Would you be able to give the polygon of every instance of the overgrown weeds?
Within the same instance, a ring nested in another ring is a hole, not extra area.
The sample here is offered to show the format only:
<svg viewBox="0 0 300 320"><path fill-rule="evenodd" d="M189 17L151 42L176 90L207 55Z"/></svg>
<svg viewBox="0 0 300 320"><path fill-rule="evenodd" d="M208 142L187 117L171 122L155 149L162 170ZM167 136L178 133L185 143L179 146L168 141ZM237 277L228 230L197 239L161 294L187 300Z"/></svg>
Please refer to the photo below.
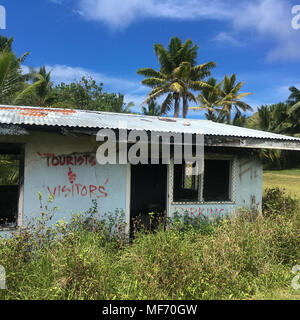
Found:
<svg viewBox="0 0 300 320"><path fill-rule="evenodd" d="M115 212L106 216L100 215L96 203L87 213L75 215L70 222L60 221L53 226L48 226L46 220L50 218L45 212L35 226L15 233L10 239L0 239L0 264L6 268L7 278L7 290L0 290L0 298L5 299L248 299L260 292L289 286L292 277L291 270L292 266L300 263L300 217L297 200L290 198L282 191L274 189L266 192L263 215L244 211L234 217L209 221L205 219L191 220L188 216L181 218L177 216L172 221L164 222L154 231L137 231L133 240L129 243L125 232L124 213Z"/></svg>

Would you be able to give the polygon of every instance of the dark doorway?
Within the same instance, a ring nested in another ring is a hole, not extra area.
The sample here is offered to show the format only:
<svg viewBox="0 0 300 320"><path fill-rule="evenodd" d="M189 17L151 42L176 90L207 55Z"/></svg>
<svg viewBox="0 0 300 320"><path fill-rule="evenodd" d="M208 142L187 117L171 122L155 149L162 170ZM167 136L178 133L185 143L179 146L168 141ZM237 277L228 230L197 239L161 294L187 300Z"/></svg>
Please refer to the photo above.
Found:
<svg viewBox="0 0 300 320"><path fill-rule="evenodd" d="M24 161L24 157L23 146L19 144L0 144L0 228L11 227L15 227L17 224L18 215L19 211L20 191L23 185Z"/></svg>
<svg viewBox="0 0 300 320"><path fill-rule="evenodd" d="M130 226L131 232L135 228L143 227L147 229L151 228L152 229L156 227L159 220L163 220L166 216L167 188L167 165L140 165L131 165L131 196L130 209L131 221Z"/></svg>

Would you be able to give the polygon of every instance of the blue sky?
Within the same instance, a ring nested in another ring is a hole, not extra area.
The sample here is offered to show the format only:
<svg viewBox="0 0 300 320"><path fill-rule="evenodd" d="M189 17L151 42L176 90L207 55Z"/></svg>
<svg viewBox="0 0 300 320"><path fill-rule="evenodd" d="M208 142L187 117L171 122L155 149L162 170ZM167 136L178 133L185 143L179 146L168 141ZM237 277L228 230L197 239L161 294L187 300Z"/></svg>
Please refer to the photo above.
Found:
<svg viewBox="0 0 300 320"><path fill-rule="evenodd" d="M139 67L150 67L159 68L153 50L153 43L160 43L167 45L172 36L178 36L184 41L189 38L199 45L198 64L214 60L218 65L211 75L220 80L227 74L236 73L238 80L246 83L241 91L255 94L244 99L255 108L263 104L269 104L286 100L289 94L288 88L293 85L300 87L300 30L294 30L290 24L293 18L292 9L294 5L300 4L300 0L188 0L182 1L174 0L27 0L0 0L0 4L6 7L7 21L7 30L0 30L2 35L15 37L14 48L19 55L26 51L32 52L24 64L24 71L29 66L38 67L45 64L52 72L52 77L55 82L80 80L82 75L92 75L95 79L104 83L104 87L107 91L124 93L127 101L134 101L136 105L135 110L139 110L139 105L144 99L148 91L140 82L143 78L135 73ZM198 113L190 111L189 117L198 117Z"/></svg>

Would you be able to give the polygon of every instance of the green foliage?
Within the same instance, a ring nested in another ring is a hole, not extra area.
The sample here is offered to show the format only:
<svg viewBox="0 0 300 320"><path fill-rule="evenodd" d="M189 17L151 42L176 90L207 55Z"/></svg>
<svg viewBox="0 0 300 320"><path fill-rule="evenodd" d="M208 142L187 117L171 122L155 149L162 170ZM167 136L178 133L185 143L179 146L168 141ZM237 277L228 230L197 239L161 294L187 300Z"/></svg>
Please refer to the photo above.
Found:
<svg viewBox="0 0 300 320"><path fill-rule="evenodd" d="M233 125L237 126L244 127L246 122L246 115L242 115L242 113L238 110L237 110L233 119L231 123Z"/></svg>
<svg viewBox="0 0 300 320"><path fill-rule="evenodd" d="M264 105L258 108L257 112L258 116L253 124L255 128L260 130L278 133L287 133L290 126L287 122L288 122L288 111L289 107L287 103L280 103L269 105Z"/></svg>
<svg viewBox="0 0 300 320"><path fill-rule="evenodd" d="M4 104L14 100L18 92L20 92L23 88L24 78L21 74L17 60L17 59L13 53L3 50L5 51L0 52L0 104Z"/></svg>
<svg viewBox="0 0 300 320"><path fill-rule="evenodd" d="M0 36L0 104L8 104L15 103L21 96L29 91L33 90L35 86L26 84L26 80L30 77L28 74L22 74L21 63L23 63L30 52L23 53L18 59L12 50L13 38L9 39L3 36Z"/></svg>
<svg viewBox="0 0 300 320"><path fill-rule="evenodd" d="M289 97L285 103L281 102L276 104L268 105L264 105L258 108L257 112L247 119L247 126L251 128L272 132L284 134L297 136L300 132L299 112L300 92L296 87L290 87L289 89L291 93Z"/></svg>
<svg viewBox="0 0 300 320"><path fill-rule="evenodd" d="M40 67L39 71L34 69L35 68L30 68L30 72L27 77L27 79L32 84L27 86L31 89L27 89L25 93L24 93L16 99L16 103L22 105L26 105L44 107L48 106L54 102L54 98L52 90L53 84L51 80L51 72L47 72L45 67Z"/></svg>
<svg viewBox="0 0 300 320"><path fill-rule="evenodd" d="M47 226L53 215L52 199L44 206L41 195L42 214L40 218L28 228L18 231L10 238L0 238L0 260L7 272L7 290L0 290L0 298L5 299L185 299L250 299L260 293L289 286L292 276L291 267L299 262L300 234L300 219L298 207L279 190L274 190L267 193L264 204L264 215L244 211L234 217L212 222L204 219L191 220L187 215L182 218L178 216L168 227L159 228L154 232L137 232L130 244L124 239L124 217L117 212L105 218L99 214L97 205L94 201L92 208L84 213L74 216L70 222L58 221L54 227Z"/></svg>
<svg viewBox="0 0 300 320"><path fill-rule="evenodd" d="M144 115L153 116L157 116L161 115L161 111L162 107L159 105L153 100L152 100L147 103L147 108L144 106L142 106L142 114Z"/></svg>
<svg viewBox="0 0 300 320"><path fill-rule="evenodd" d="M294 86L293 86L289 88L290 93L291 92L289 97L287 101L288 104L292 106L294 106L298 103L300 102L300 90L298 89Z"/></svg>
<svg viewBox="0 0 300 320"><path fill-rule="evenodd" d="M281 189L277 187L273 187L275 188L268 188L265 190L265 194L263 198L263 212L265 216L269 216L284 215L288 216L293 215L293 214L298 208L298 200L294 198L287 194L286 193L285 189Z"/></svg>
<svg viewBox="0 0 300 320"><path fill-rule="evenodd" d="M199 110L207 110L206 118L213 121L241 126L245 124L246 120L246 116L242 115L241 111L253 111L252 107L246 103L240 100L249 95L253 93L238 93L244 84L243 82L236 83L236 76L234 73L231 77L225 76L222 82L221 81L218 85L215 78L211 78L207 81L208 87L200 88L201 92L196 99L202 104L198 107L193 107L190 109ZM235 116L232 120L232 113L233 109L235 112Z"/></svg>
<svg viewBox="0 0 300 320"><path fill-rule="evenodd" d="M244 125L250 128L281 134L284 134L297 137L300 131L299 116L292 103L297 100L291 98L285 103L281 102L276 104L268 105L264 105L258 108L257 112L247 119ZM296 151L276 150L262 150L261 157L267 167L271 168L282 169L298 165L299 161L299 155L294 153ZM293 96L293 93L289 96Z"/></svg>
<svg viewBox="0 0 300 320"><path fill-rule="evenodd" d="M197 233L199 233L203 235L208 235L213 234L215 230L217 225L222 221L218 218L213 219L208 219L207 217L203 216L191 217L191 216L187 210L183 216L183 217L177 212L174 213L174 216L172 222L172 228L174 228L182 232L187 231L192 231L192 230Z"/></svg>
<svg viewBox="0 0 300 320"><path fill-rule="evenodd" d="M152 89L148 95L148 97L145 101L146 103L165 95L165 98L162 104L161 114L165 114L174 107L174 117L179 117L180 105L180 101L182 98L182 110L183 118L186 118L188 109L188 101L196 101L196 98L193 93L194 90L199 90L204 87L210 87L203 79L210 75L210 70L216 66L215 62L210 62L200 65L196 65L198 46L193 44L193 42L189 39L184 43L177 37L172 37L168 46L166 49L162 44L154 44L154 50L160 65L160 70L158 71L151 68L141 68L137 70L137 73L147 78L141 82ZM174 101L174 106L171 105Z"/></svg>
<svg viewBox="0 0 300 320"><path fill-rule="evenodd" d="M300 236L299 232L300 228L300 219L299 215L295 215L295 212L299 212L299 204L298 199L293 198L285 192L285 189L273 188L266 189L265 195L263 199L263 214L270 219L274 219L277 223L273 232L276 232L277 238L276 237L277 245L277 254L284 263L292 263L297 261L300 257L299 246ZM280 228L280 223L284 224L284 228Z"/></svg>
<svg viewBox="0 0 300 320"><path fill-rule="evenodd" d="M216 118L215 111L221 111L215 107L219 99L221 83L217 84L217 80L214 78L209 78L206 83L210 85L210 87L205 87L201 88L200 92L201 92L197 97L197 101L201 103L202 104L198 107L192 107L188 109L197 110L204 110L208 112L205 115L208 120L211 120L216 121Z"/></svg>
<svg viewBox="0 0 300 320"><path fill-rule="evenodd" d="M82 79L78 82L73 82L69 84L62 83L54 87L52 91L52 97L53 101L51 106L61 108L70 108L86 110L105 111L109 112L124 113L130 113L130 109L133 105L133 103L126 104L124 101L124 95L120 94L111 93L103 92L103 83L98 84L94 79L82 77Z"/></svg>
<svg viewBox="0 0 300 320"><path fill-rule="evenodd" d="M19 180L19 160L13 155L0 155L0 185L17 185Z"/></svg>
<svg viewBox="0 0 300 320"><path fill-rule="evenodd" d="M31 70L30 76L28 77L32 84L27 88L26 92L21 95L16 99L16 103L23 105L40 106L45 107L66 108L96 111L101 111L121 113L131 113L130 109L134 104L131 102L127 104L124 101L124 95L120 94L103 92L103 83L97 83L94 79L82 77L82 79L78 82L73 82L69 84L61 83L55 86L53 84L51 80L51 72L46 72L45 67L41 67L39 71Z"/></svg>
<svg viewBox="0 0 300 320"><path fill-rule="evenodd" d="M232 110L235 109L236 113L241 114L240 110L244 111L253 111L252 107L246 103L240 100L243 98L253 93L239 93L239 92L244 84L243 82L236 83L236 75L234 74L229 77L225 75L222 85L220 93L220 99L217 104L217 106L221 106L222 108L218 115L217 121L221 120L225 115L228 125L231 121Z"/></svg>

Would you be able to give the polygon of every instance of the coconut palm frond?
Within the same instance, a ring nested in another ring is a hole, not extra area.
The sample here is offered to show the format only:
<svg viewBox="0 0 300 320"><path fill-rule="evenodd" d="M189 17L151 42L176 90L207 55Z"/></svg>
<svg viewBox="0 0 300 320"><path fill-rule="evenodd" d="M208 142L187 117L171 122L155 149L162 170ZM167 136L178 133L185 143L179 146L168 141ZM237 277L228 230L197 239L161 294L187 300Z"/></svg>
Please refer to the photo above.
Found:
<svg viewBox="0 0 300 320"><path fill-rule="evenodd" d="M161 106L161 115L163 115L167 113L167 112L171 110L172 107L173 95L172 93L169 93L163 102Z"/></svg>
<svg viewBox="0 0 300 320"><path fill-rule="evenodd" d="M166 48L161 44L154 44L154 50L160 65L160 70L158 71L151 68L144 68L138 69L137 73L145 77L147 79L142 80L142 83L152 88L152 89L144 103L148 102L152 99L156 99L165 93L167 95L162 106L162 111L171 109L172 101L174 104L174 117L178 117L179 114L180 102L182 100L183 117L186 117L188 108L188 101L196 101L193 91L212 87L202 79L210 75L210 70L216 66L215 62L210 62L200 65L196 65L198 46L193 44L192 40L188 39L183 43L178 37L172 37L167 48Z"/></svg>

